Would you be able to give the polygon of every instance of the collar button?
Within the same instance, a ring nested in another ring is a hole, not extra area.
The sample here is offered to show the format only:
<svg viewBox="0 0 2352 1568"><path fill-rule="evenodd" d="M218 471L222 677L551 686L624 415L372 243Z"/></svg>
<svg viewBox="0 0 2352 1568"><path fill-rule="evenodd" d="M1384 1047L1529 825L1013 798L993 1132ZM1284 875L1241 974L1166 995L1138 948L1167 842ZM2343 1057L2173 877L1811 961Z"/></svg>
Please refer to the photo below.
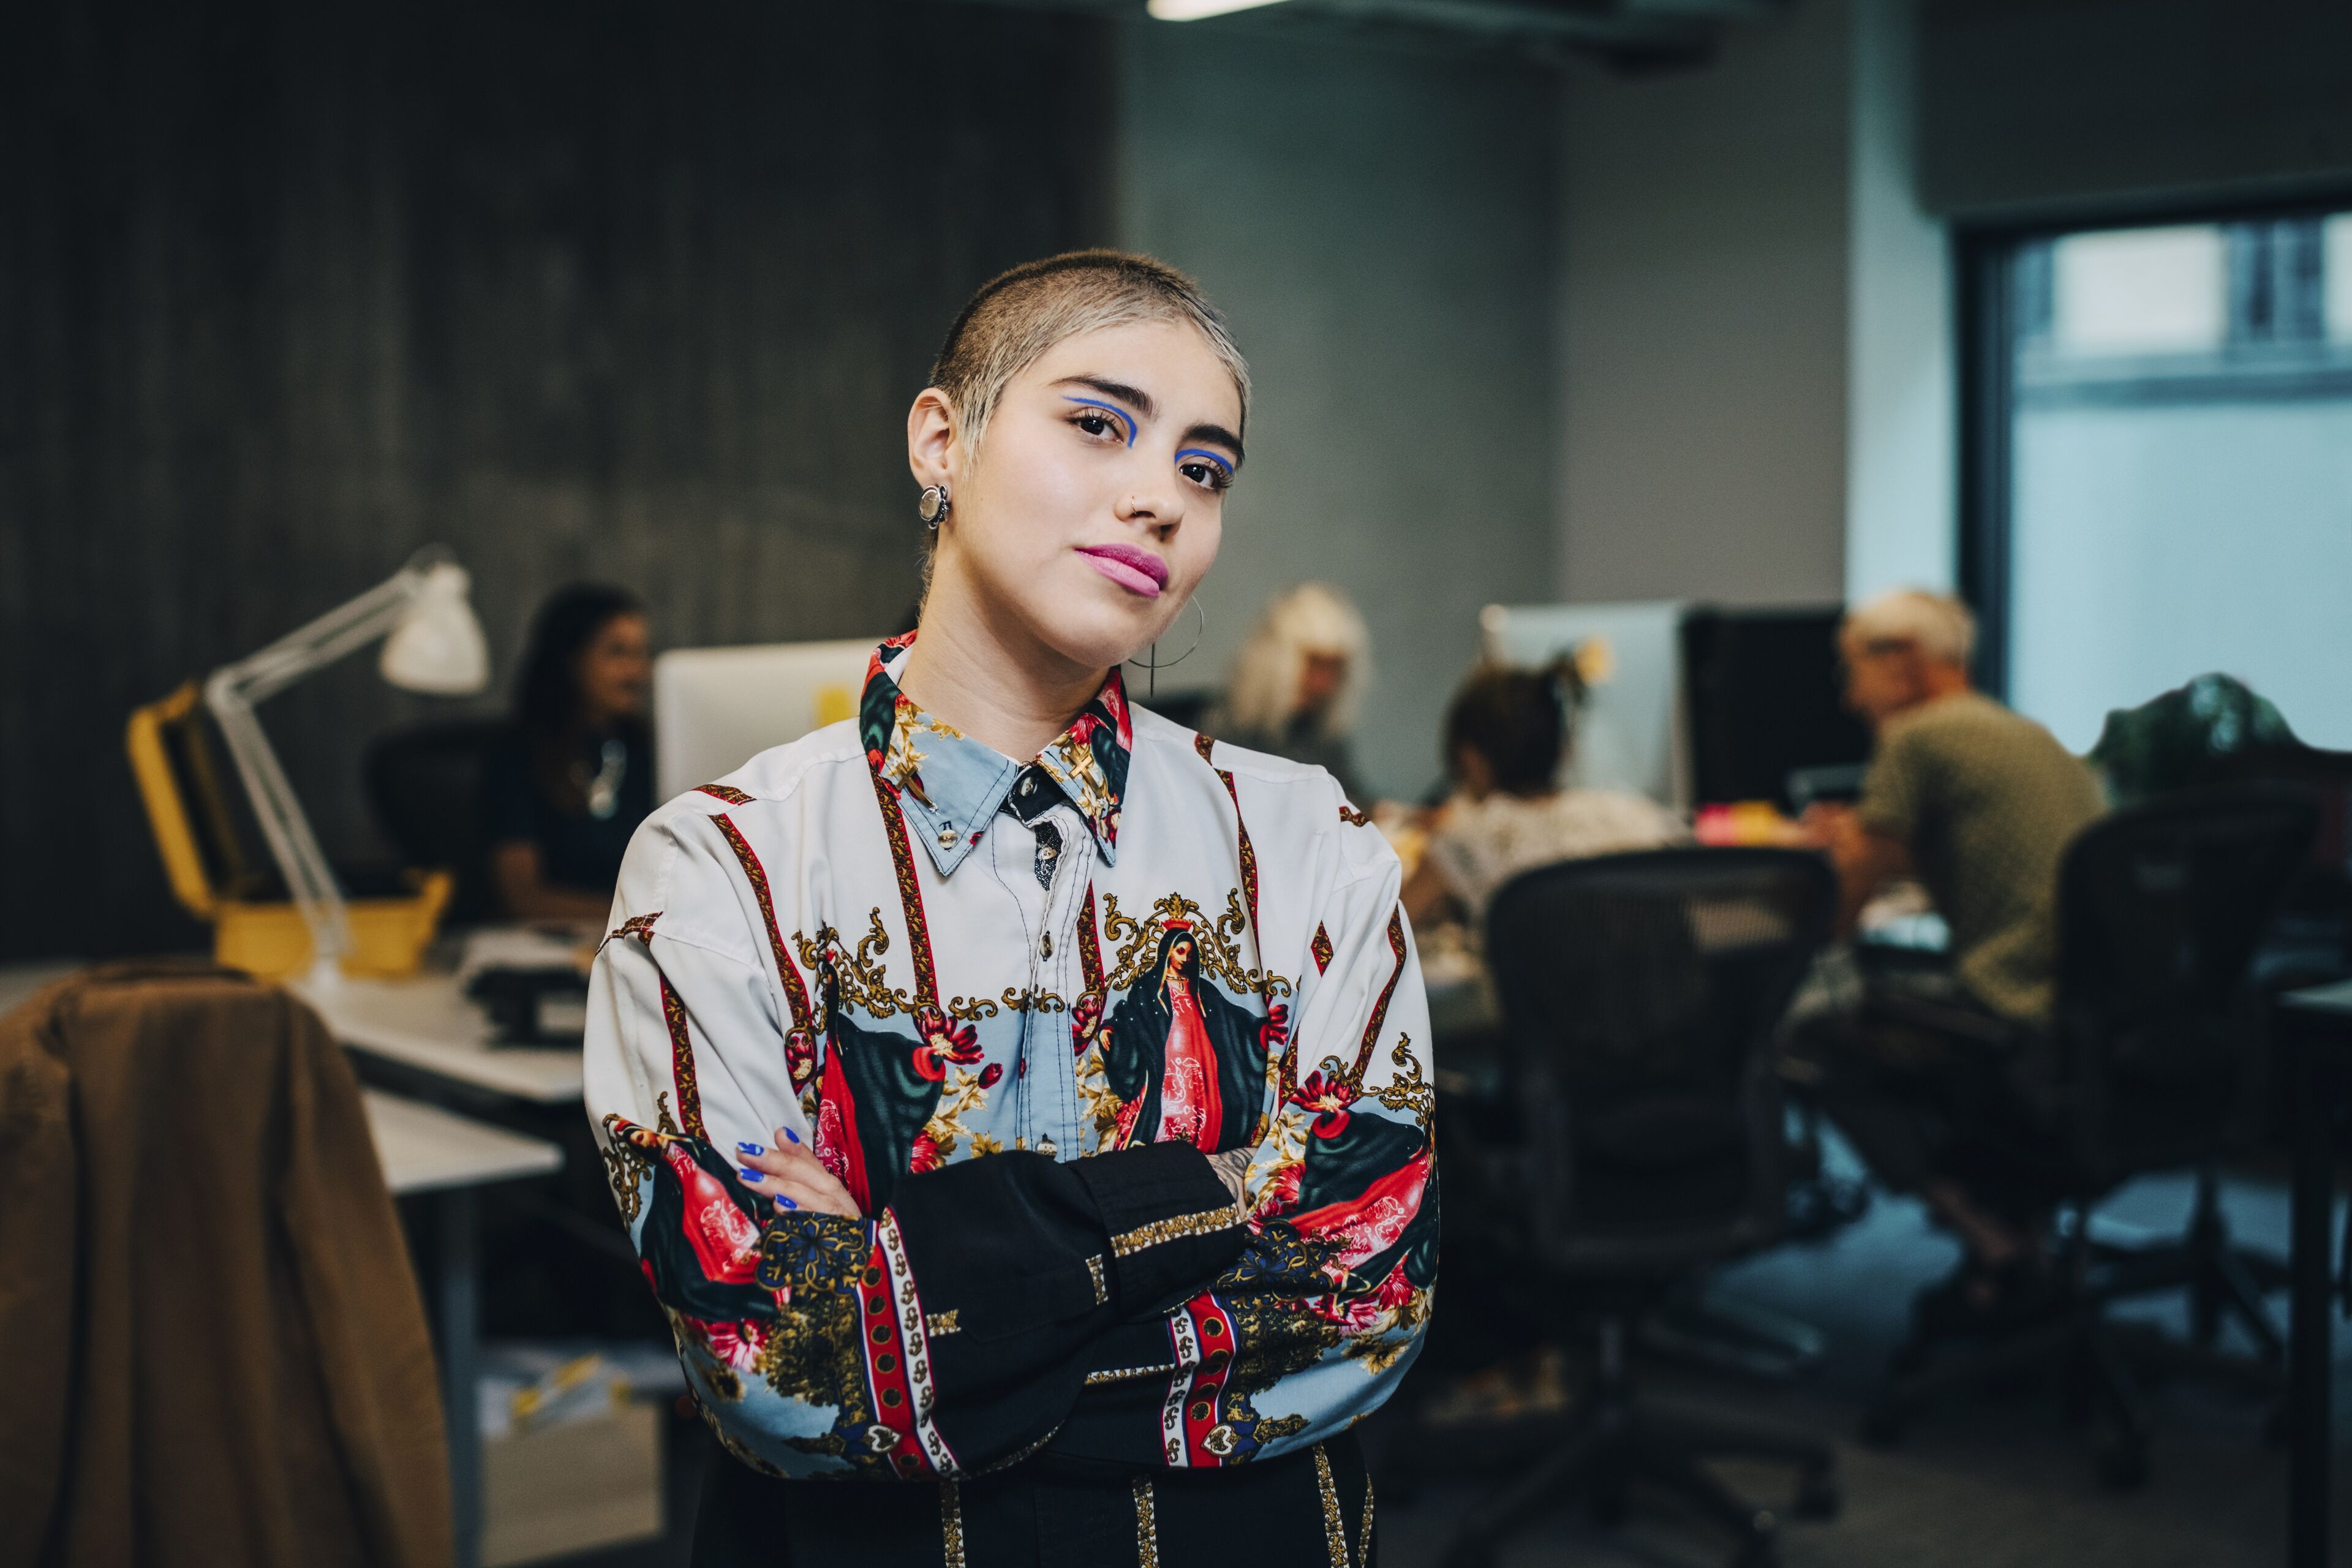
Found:
<svg viewBox="0 0 2352 1568"><path fill-rule="evenodd" d="M942 847L950 847L956 843L958 836L956 830L951 826L941 828L938 836L938 841Z"/></svg>

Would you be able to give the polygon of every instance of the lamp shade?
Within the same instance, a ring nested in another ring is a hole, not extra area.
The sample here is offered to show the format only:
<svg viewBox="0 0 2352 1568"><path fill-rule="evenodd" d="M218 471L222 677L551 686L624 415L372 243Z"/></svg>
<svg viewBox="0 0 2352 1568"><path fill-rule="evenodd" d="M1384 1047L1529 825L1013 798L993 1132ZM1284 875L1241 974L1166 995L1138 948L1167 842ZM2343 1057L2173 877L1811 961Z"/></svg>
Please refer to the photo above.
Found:
<svg viewBox="0 0 2352 1568"><path fill-rule="evenodd" d="M470 575L461 567L445 561L429 566L415 599L383 646L379 663L380 673L389 683L405 689L432 695L458 696L478 693L488 684L489 670L486 637L469 602Z"/></svg>

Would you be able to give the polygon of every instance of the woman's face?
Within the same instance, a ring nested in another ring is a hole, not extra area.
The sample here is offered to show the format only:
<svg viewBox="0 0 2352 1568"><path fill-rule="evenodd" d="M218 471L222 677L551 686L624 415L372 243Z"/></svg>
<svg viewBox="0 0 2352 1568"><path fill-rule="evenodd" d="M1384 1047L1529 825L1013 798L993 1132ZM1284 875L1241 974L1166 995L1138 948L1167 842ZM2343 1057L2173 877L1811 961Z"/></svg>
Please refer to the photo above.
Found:
<svg viewBox="0 0 2352 1568"><path fill-rule="evenodd" d="M650 676L649 626L644 616L625 612L607 620L579 654L575 667L583 720L593 727L643 714Z"/></svg>
<svg viewBox="0 0 2352 1568"><path fill-rule="evenodd" d="M1294 716L1320 711L1334 700L1345 684L1349 668L1348 657L1340 653L1311 651L1302 655L1298 696Z"/></svg>
<svg viewBox="0 0 2352 1568"><path fill-rule="evenodd" d="M971 592L985 614L1007 616L1033 638L1080 667L1098 669L1125 660L1161 636L1183 608L1218 552L1224 491L1242 461L1240 397L1232 377L1199 332L1189 325L1150 321L1106 329L1064 341L1007 384L975 458L945 433L952 419L940 393L926 391L909 416L910 465L919 484L950 483L953 509L940 531L934 584L953 578Z"/></svg>
<svg viewBox="0 0 2352 1568"><path fill-rule="evenodd" d="M1165 973L1171 977L1189 977L1192 968L1191 962L1193 953L1192 943L1189 938L1180 938L1171 945Z"/></svg>

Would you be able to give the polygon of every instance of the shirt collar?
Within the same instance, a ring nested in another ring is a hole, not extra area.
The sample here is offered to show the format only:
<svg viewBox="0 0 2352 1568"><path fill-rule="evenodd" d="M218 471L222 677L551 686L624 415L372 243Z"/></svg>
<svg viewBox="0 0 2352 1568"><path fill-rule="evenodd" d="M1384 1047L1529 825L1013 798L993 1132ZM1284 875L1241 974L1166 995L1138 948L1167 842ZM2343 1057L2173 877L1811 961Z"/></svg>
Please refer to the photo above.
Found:
<svg viewBox="0 0 2352 1568"><path fill-rule="evenodd" d="M871 658L860 705L860 731L869 764L879 777L896 788L939 872L950 875L979 843L1024 767L928 714L903 693L896 679L916 634L910 632L884 642ZM1033 759L1036 767L1054 781L1088 825L1107 862L1116 862L1116 844L1132 746L1132 725L1120 673L1116 668L1066 730Z"/></svg>

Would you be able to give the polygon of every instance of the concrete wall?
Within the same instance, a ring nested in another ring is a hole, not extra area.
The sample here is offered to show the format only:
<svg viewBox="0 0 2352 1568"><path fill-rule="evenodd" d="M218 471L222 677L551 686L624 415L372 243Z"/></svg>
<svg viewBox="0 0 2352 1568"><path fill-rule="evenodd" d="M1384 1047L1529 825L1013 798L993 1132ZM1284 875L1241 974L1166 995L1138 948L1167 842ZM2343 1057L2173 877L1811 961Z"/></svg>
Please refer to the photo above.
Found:
<svg viewBox="0 0 2352 1568"><path fill-rule="evenodd" d="M1843 592L1848 454L1848 15L1844 0L1808 0L1783 18L1735 28L1718 62L1703 71L1629 79L1579 67L1568 79L1561 127L1561 461L1559 595L1576 601L1690 596L1748 604L1833 601Z"/></svg>
<svg viewBox="0 0 2352 1568"><path fill-rule="evenodd" d="M1957 414L1951 248L1946 226L1923 210L1916 189L1917 13L1912 0L1873 0L1853 5L1851 50L1847 470L1844 582L1849 601L1860 601L1894 585L1952 588L1957 570Z"/></svg>
<svg viewBox="0 0 2352 1568"><path fill-rule="evenodd" d="M1276 38L1205 25L1139 26L1125 34L1119 229L1124 241L1192 271L1231 316L1258 387L1247 468L1232 496L1223 556L1203 592L1207 640L1170 684L1214 684L1265 601L1291 583L1323 577L1352 594L1373 626L1379 668L1358 745L1368 788L1416 793L1434 777L1442 705L1475 651L1479 606L1543 597L1554 575L1551 314L1554 78L1508 62L1372 49L1335 39Z"/></svg>
<svg viewBox="0 0 2352 1568"><path fill-rule="evenodd" d="M23 917L0 929L0 958L202 945L168 895L121 747L128 712L377 583L424 542L446 541L473 570L502 702L530 609L569 577L610 577L644 594L664 641L705 643L859 635L888 628L913 600L920 552L902 439L904 412L953 312L978 281L1019 259L1107 237L1112 155L1070 131L1111 122L1108 33L1087 19L961 5L789 8L730 0L678 7L424 4L302 8L244 0L109 0L26 13L0 57L0 873ZM366 741L385 726L451 709L393 693L358 657L270 702L262 713L331 853L372 848L359 781Z"/></svg>

